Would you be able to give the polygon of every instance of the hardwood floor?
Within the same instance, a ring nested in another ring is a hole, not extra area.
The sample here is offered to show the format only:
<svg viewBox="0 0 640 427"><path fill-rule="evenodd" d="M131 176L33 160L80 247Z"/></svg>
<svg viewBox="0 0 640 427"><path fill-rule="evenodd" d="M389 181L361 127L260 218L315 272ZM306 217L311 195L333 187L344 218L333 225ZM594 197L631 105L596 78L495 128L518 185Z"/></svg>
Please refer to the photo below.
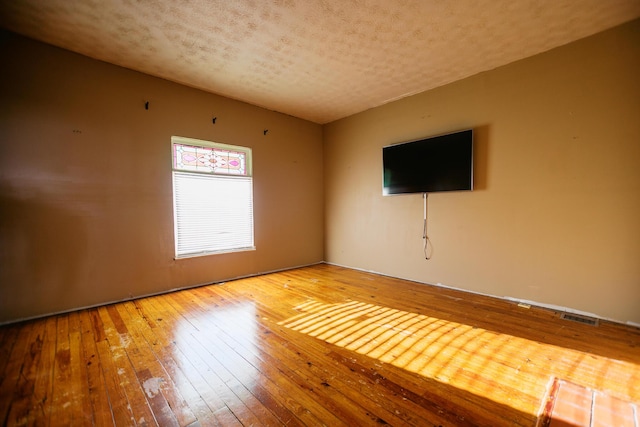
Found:
<svg viewBox="0 0 640 427"><path fill-rule="evenodd" d="M0 420L5 425L65 425L258 426L355 426L378 425L411 426L535 426L547 403L549 389L556 378L598 391L627 402L637 409L640 398L640 330L603 321L596 327L560 319L558 312L537 308L524 309L513 303L326 265L310 267L204 287L0 327Z"/></svg>

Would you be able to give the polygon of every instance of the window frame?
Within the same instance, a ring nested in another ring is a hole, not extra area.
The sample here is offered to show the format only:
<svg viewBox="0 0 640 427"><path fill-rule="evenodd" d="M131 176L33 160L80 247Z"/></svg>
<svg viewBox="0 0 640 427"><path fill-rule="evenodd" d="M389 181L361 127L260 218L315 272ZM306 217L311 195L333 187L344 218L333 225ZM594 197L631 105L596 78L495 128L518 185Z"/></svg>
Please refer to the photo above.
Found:
<svg viewBox="0 0 640 427"><path fill-rule="evenodd" d="M252 149L248 147L234 145L178 136L171 136L171 150L172 192L173 215L174 229L174 260L228 253L249 251L256 250L255 245L255 219L253 213L253 190ZM209 176L213 179L217 178L248 181L249 185L249 214L251 222L250 227L251 240L250 245L211 250L204 250L196 252L179 253L179 234L178 201L176 195L176 174L184 176L205 177ZM179 168L176 163L176 145L185 145L198 147L217 148L226 151L244 153L245 165L245 174L240 174L198 170L194 170Z"/></svg>

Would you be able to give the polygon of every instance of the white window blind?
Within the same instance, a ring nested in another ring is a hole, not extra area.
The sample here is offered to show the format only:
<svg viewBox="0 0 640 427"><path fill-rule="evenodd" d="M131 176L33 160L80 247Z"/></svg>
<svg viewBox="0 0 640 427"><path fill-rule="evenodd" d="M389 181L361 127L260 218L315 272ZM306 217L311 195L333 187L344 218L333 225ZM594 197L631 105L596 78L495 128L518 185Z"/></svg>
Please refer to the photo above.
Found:
<svg viewBox="0 0 640 427"><path fill-rule="evenodd" d="M174 137L173 144L174 159L173 180L176 251L176 258L210 254L214 253L254 249L252 178L250 174L250 149L244 149L241 153L243 159L247 157L249 167L240 171L235 170L228 174L216 172L220 162L216 157L222 154L224 163L229 160L225 150L243 148L212 143L203 146L203 150L199 150L197 155L185 154L176 154L183 148L180 144L186 141L191 144L188 148L192 149L195 143L203 144L207 142ZM197 163L199 172L179 170L181 169L194 170ZM215 153L212 148L209 156L206 147L215 147ZM202 171L209 164L212 172ZM230 154L236 157L239 152L235 151Z"/></svg>

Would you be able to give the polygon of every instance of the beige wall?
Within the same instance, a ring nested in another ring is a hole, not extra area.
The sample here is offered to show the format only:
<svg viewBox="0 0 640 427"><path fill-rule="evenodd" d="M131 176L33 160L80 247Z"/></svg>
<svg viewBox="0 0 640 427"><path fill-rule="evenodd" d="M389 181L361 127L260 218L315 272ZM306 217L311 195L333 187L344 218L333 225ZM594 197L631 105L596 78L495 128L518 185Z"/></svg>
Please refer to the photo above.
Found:
<svg viewBox="0 0 640 427"><path fill-rule="evenodd" d="M4 60L0 72L0 323L182 287L323 261L322 129L319 125L157 79L5 33L0 33L0 46ZM170 137L176 135L252 147L254 159L255 251L187 259L174 261ZM150 102L150 110L143 109L146 100ZM217 115L215 126L210 120Z"/></svg>
<svg viewBox="0 0 640 427"><path fill-rule="evenodd" d="M592 313L617 320L640 323L640 78L640 20L531 58L329 124L324 129L325 225L325 258L328 262L405 278ZM381 150L384 145L471 127L476 128L476 191L429 195L429 235L433 245L433 259L425 261L422 252L422 195L381 196Z"/></svg>
<svg viewBox="0 0 640 427"><path fill-rule="evenodd" d="M0 323L70 309L325 260L338 264L426 282L568 308L618 320L640 323L640 101L640 20L538 56L326 125L321 126L96 61L9 34L0 33L0 46L5 60L0 75ZM256 251L173 261L173 231L169 140L172 134L252 147L254 154ZM422 258L422 200L420 195L381 197L381 147L388 144L469 127L476 128L476 192L429 195L429 234L433 244L433 260Z"/></svg>

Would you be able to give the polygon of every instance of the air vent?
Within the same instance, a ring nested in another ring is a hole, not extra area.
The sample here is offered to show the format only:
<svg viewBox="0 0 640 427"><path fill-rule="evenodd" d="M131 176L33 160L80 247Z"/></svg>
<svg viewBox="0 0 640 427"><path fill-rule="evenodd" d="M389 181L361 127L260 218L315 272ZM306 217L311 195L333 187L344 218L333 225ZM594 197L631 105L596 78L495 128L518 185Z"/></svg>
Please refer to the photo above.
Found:
<svg viewBox="0 0 640 427"><path fill-rule="evenodd" d="M598 319L584 316L576 314L566 313L562 313L560 317L562 319L573 321L575 322L593 326L598 326Z"/></svg>

